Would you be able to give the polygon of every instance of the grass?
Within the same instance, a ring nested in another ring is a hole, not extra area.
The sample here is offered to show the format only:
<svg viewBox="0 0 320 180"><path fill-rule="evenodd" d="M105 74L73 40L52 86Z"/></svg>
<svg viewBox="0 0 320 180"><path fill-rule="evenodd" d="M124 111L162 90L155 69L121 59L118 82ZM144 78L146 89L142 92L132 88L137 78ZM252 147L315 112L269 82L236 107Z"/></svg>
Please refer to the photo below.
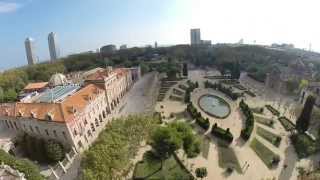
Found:
<svg viewBox="0 0 320 180"><path fill-rule="evenodd" d="M253 150L264 163L270 170L273 166L273 165L278 164L275 162L279 162L280 158L279 155L276 154L267 147L262 143L255 138L254 138L251 143L250 146Z"/></svg>
<svg viewBox="0 0 320 180"><path fill-rule="evenodd" d="M278 119L283 127L284 127L286 131L291 131L295 129L295 125L287 118L283 116L279 118Z"/></svg>
<svg viewBox="0 0 320 180"><path fill-rule="evenodd" d="M257 127L257 134L268 141L272 144L277 147L279 147L281 141L281 137L280 136L273 133L263 128L259 127Z"/></svg>
<svg viewBox="0 0 320 180"><path fill-rule="evenodd" d="M224 168L226 168L225 169L230 167L234 169L239 173L241 174L242 172L242 170L237 157L233 149L228 147L222 146L218 146L218 154L219 162L218 160L219 166L219 167Z"/></svg>
<svg viewBox="0 0 320 180"><path fill-rule="evenodd" d="M133 179L146 179L152 180L159 179L175 179L178 173L179 177L183 177L183 179L189 179L189 172L186 171L177 161L173 155L169 158L163 161L163 167L161 170L161 161L155 158L147 152L148 153L145 153L143 161L138 162L136 165L133 176Z"/></svg>
<svg viewBox="0 0 320 180"><path fill-rule="evenodd" d="M274 120L266 118L259 116L254 116L255 121L266 126L271 127L269 128L274 128Z"/></svg>
<svg viewBox="0 0 320 180"><path fill-rule="evenodd" d="M206 136L204 136L200 139L202 140L201 143L201 149L202 155L205 159L209 159L208 158L210 147L210 138Z"/></svg>

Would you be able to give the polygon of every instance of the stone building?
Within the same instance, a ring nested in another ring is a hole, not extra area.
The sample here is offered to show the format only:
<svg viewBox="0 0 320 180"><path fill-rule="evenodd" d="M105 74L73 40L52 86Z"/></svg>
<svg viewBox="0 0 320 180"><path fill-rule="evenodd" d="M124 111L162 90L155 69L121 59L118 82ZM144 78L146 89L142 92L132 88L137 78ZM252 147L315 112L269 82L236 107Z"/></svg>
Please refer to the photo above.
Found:
<svg viewBox="0 0 320 180"><path fill-rule="evenodd" d="M109 68L94 73L87 77L84 84L80 85L70 84L64 84L64 78L61 76L50 79L51 88L35 96L24 102L6 103L0 105L0 124L13 131L20 133L26 133L30 135L47 139L53 139L57 140L67 147L74 147L78 150L86 148L92 143L99 133L111 119L109 117L113 109L118 105L122 98L132 85L131 71L121 68L115 69Z"/></svg>

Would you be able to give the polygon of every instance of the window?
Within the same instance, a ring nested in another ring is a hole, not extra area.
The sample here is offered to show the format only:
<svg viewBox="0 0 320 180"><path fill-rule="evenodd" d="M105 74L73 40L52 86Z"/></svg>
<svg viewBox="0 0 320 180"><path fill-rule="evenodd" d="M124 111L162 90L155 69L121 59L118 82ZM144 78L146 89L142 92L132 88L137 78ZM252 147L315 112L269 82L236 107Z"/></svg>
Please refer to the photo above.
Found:
<svg viewBox="0 0 320 180"><path fill-rule="evenodd" d="M76 129L75 128L73 134L74 132L74 136L77 136L78 134Z"/></svg>
<svg viewBox="0 0 320 180"><path fill-rule="evenodd" d="M86 119L84 119L84 124L86 125L88 123Z"/></svg>
<svg viewBox="0 0 320 180"><path fill-rule="evenodd" d="M104 119L105 117L106 119L106 114L104 110L102 114Z"/></svg>
<svg viewBox="0 0 320 180"><path fill-rule="evenodd" d="M38 126L35 127L35 128L38 134L40 134L40 131Z"/></svg>
<svg viewBox="0 0 320 180"><path fill-rule="evenodd" d="M97 128L99 125L98 119L96 117L95 120L95 124Z"/></svg>
<svg viewBox="0 0 320 180"><path fill-rule="evenodd" d="M90 138L92 135L90 130L88 130L87 133Z"/></svg>
<svg viewBox="0 0 320 180"><path fill-rule="evenodd" d="M9 129L10 128L9 124L7 120L5 120L6 125Z"/></svg>
<svg viewBox="0 0 320 180"><path fill-rule="evenodd" d="M102 122L102 117L100 113L99 118L100 122Z"/></svg>
<svg viewBox="0 0 320 180"><path fill-rule="evenodd" d="M50 136L48 131L49 130L45 129L45 132L47 136Z"/></svg>
<svg viewBox="0 0 320 180"><path fill-rule="evenodd" d="M15 121L14 124L14 125L17 130L19 129Z"/></svg>
<svg viewBox="0 0 320 180"><path fill-rule="evenodd" d="M34 132L32 126L29 126L31 132Z"/></svg>
<svg viewBox="0 0 320 180"><path fill-rule="evenodd" d="M95 132L95 128L93 123L91 123L91 126L92 132Z"/></svg>
<svg viewBox="0 0 320 180"><path fill-rule="evenodd" d="M56 130L53 130L53 133L55 137L57 137L57 133Z"/></svg>
<svg viewBox="0 0 320 180"><path fill-rule="evenodd" d="M63 131L62 133L65 139L67 139L66 133Z"/></svg>

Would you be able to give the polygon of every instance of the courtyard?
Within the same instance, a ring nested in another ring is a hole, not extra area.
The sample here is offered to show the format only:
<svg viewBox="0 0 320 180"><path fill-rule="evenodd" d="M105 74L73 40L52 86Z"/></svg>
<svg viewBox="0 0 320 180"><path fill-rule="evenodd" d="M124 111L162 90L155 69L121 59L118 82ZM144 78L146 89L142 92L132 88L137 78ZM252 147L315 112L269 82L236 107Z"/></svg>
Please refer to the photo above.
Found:
<svg viewBox="0 0 320 180"><path fill-rule="evenodd" d="M187 169L195 175L195 169L199 167L207 167L208 176L204 179L248 179L252 180L261 179L279 179L283 180L296 179L298 175L298 167L311 168L319 158L314 156L299 160L293 146L290 142L290 137L291 133L290 126L294 126L295 120L297 116L293 109L297 103L292 97L280 95L269 89L266 89L263 84L250 79L247 75L242 73L238 83L223 81L225 87L231 87L235 93L242 94L236 100L221 91L211 88L205 88L206 81L213 84L217 83L222 79L208 78L210 76L214 77L219 76L219 72L215 71L194 70L189 72L188 78L174 83L166 88L162 98L157 103L155 107L155 111L160 113L164 122L168 123L178 121L184 121L190 124L193 128L194 132L202 138L201 151L201 155L194 158L186 158L183 152L179 150L177 154L182 160ZM230 111L224 118L216 117L209 113L199 106L199 99L204 96L214 96L220 98L228 104ZM208 119L210 124L209 128L205 129L198 124L196 120L186 112L187 105L184 100L185 87L188 87L188 81L196 82L200 85L191 92L190 100L197 112L201 113L202 119ZM254 118L254 124L252 132L249 139L245 141L241 136L241 131L246 127L246 117L239 106L239 102L243 100L250 108ZM220 140L211 133L211 129L215 124L221 129L232 132L233 140L227 147L220 145ZM233 169L232 173L227 172L229 168Z"/></svg>

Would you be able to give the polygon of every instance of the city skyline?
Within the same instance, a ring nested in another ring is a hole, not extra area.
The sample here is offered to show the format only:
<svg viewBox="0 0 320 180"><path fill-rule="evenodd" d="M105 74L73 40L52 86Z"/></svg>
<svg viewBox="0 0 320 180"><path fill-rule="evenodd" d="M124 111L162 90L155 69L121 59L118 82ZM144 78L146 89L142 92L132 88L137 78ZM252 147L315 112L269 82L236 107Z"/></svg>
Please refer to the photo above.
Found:
<svg viewBox="0 0 320 180"><path fill-rule="evenodd" d="M3 25L0 31L1 40L0 45L1 50L0 57L0 70L26 65L25 50L21 43L27 37L33 37L36 41L37 51L40 61L49 60L50 56L48 52L46 36L48 32L56 32L59 36L60 47L62 56L96 49L107 44L114 44L118 46L126 43L128 47L150 45L157 39L159 45L189 44L190 28L201 28L203 39L210 39L214 43L234 43L244 38L244 43L252 44L256 42L257 44L290 43L295 44L296 47L308 49L310 42L314 51L320 51L320 41L316 38L320 28L315 22L318 15L317 8L318 2L312 1L305 3L301 1L288 1L278 2L274 0L270 1L264 1L259 3L249 0L239 2L223 1L225 2L204 0L198 3L198 1L188 0L184 1L180 0L172 1L166 0L160 3L143 0L123 2L94 0L81 2L71 0L67 2L61 0L50 2L35 0L24 1L20 0L11 0L9 5L8 1L0 3L0 21ZM107 12L106 7L114 7ZM59 14L54 10L59 8ZM290 9L286 8L290 2ZM88 11L88 9L95 9L95 11ZM285 8L287 13L282 13ZM141 8L146 10L141 12Z"/></svg>

